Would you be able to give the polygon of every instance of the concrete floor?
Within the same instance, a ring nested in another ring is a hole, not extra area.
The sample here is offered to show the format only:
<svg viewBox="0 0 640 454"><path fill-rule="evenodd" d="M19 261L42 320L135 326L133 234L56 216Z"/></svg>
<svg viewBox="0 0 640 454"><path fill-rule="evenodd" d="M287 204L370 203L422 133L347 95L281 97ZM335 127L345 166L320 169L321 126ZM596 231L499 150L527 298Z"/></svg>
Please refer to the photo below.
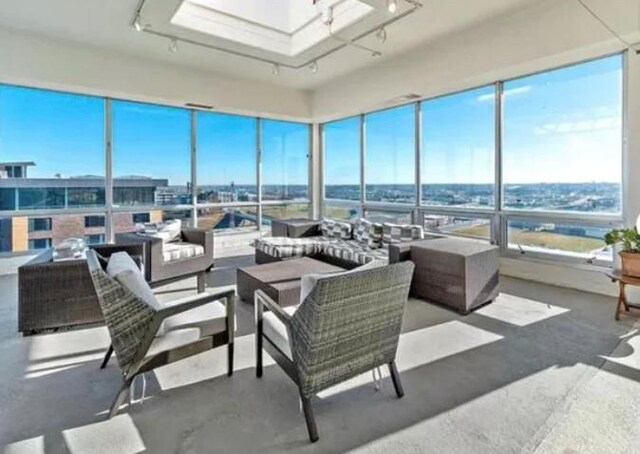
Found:
<svg viewBox="0 0 640 454"><path fill-rule="evenodd" d="M99 370L100 359L109 342L105 327L24 338L16 333L16 276L1 276L0 281L0 444L6 453L109 453L310 452L509 453L638 452L640 393L640 339L633 318L613 321L614 299L504 277L501 296L494 303L464 317L443 308L417 300L409 301L398 354L398 364L406 393L405 399L396 399L386 370L381 392L375 392L370 373L323 393L314 403L320 436L318 444L309 444L294 384L270 361L262 379L255 379L251 305L239 301L235 376L225 376L225 350L218 349L158 370L149 380L146 401L126 409L110 421L104 416L120 383L115 360L104 370ZM209 288L235 285L235 266L251 263L251 257L226 258L209 277ZM185 282L160 291L163 298L173 298L194 291L194 282Z"/></svg>

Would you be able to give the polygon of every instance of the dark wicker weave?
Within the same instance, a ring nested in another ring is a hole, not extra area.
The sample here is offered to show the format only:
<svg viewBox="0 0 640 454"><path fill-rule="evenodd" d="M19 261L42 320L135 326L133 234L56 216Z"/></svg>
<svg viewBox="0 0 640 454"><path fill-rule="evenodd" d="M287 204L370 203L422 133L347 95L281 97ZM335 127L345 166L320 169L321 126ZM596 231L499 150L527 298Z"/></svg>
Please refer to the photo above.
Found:
<svg viewBox="0 0 640 454"><path fill-rule="evenodd" d="M256 292L256 305L257 376L262 376L262 339L266 340L264 347L274 359L298 385L311 441L316 441L318 436L310 402L310 398L325 389L382 365L388 365L398 396L402 397L403 391L395 365L395 359L405 305L407 301L414 265L410 261L386 266L320 279L292 317L260 290ZM291 353L291 357L263 332L263 305L268 308L285 325Z"/></svg>
<svg viewBox="0 0 640 454"><path fill-rule="evenodd" d="M48 250L35 258L18 269L18 330L25 335L37 334L42 331L103 323L103 318L85 260L69 260L53 262L52 250ZM138 245L125 246L105 245L92 246L102 256L106 258L115 252L124 251L133 256L142 256L142 247Z"/></svg>
<svg viewBox="0 0 640 454"><path fill-rule="evenodd" d="M95 253L90 250L87 254L88 267L105 321L110 333L112 345L105 358L104 366L114 350L123 375L123 383L114 401L109 413L109 418L113 417L126 397L134 378L138 375L156 368L194 355L221 345L228 345L228 376L233 373L233 345L235 326L235 291L231 290L215 293L205 293L181 300L181 302L165 306L152 306L137 298L133 293L106 274L103 270ZM226 330L209 335L201 334L199 340L150 355L149 350L155 340L161 323L167 318L221 299L226 301Z"/></svg>
<svg viewBox="0 0 640 454"><path fill-rule="evenodd" d="M271 220L271 234L275 237L281 237L298 238L315 236L320 235L319 227L322 221L305 218L289 218L287 219Z"/></svg>

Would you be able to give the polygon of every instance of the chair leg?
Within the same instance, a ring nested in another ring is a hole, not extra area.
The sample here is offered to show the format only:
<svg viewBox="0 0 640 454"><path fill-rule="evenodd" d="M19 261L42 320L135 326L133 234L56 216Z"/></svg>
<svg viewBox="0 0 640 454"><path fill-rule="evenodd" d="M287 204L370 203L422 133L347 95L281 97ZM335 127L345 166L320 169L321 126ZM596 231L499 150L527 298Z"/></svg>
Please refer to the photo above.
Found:
<svg viewBox="0 0 640 454"><path fill-rule="evenodd" d="M106 353L102 363L100 367L100 369L104 369L107 365L111 356L112 356L114 350L113 349L113 345L110 345Z"/></svg>
<svg viewBox="0 0 640 454"><path fill-rule="evenodd" d="M305 397L301 394L300 396L309 436L309 438L312 443L318 441L319 438L316 424L311 404L310 399Z"/></svg>
<svg viewBox="0 0 640 454"><path fill-rule="evenodd" d="M262 303L256 299L255 304L255 321L256 325L255 336L256 370L256 375L259 379L263 374L263 312Z"/></svg>
<svg viewBox="0 0 640 454"><path fill-rule="evenodd" d="M388 364L389 370L395 390L398 398L404 397L404 392L398 371L394 360Z"/></svg>
<svg viewBox="0 0 640 454"><path fill-rule="evenodd" d="M197 274L197 292L202 294L205 290L205 272L204 272Z"/></svg>
<svg viewBox="0 0 640 454"><path fill-rule="evenodd" d="M124 401L126 399L127 395L130 390L131 380L126 380L123 384L116 396L113 403L108 415L108 419L110 419L117 414L120 406Z"/></svg>
<svg viewBox="0 0 640 454"><path fill-rule="evenodd" d="M230 376L234 375L233 374L234 364L234 343L232 342L233 343L229 343L227 347L228 351L228 371L227 375Z"/></svg>

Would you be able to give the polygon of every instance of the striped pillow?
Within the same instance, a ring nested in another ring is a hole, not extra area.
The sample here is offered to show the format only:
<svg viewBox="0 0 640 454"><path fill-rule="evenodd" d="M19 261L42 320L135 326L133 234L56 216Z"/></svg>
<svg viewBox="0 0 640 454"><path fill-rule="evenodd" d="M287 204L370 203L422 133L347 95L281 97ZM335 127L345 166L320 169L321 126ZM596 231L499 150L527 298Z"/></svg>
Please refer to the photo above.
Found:
<svg viewBox="0 0 640 454"><path fill-rule="evenodd" d="M424 232L422 227L418 225L402 225L387 223L383 223L383 236L382 240L383 244L394 244L422 239L424 238Z"/></svg>
<svg viewBox="0 0 640 454"><path fill-rule="evenodd" d="M382 247L383 228L382 224L377 223L373 223L365 219L361 218L355 221L353 236L356 241L373 249Z"/></svg>
<svg viewBox="0 0 640 454"><path fill-rule="evenodd" d="M350 223L341 222L329 219L323 219L320 226L321 231L322 235L326 237L347 240L352 238L352 227Z"/></svg>

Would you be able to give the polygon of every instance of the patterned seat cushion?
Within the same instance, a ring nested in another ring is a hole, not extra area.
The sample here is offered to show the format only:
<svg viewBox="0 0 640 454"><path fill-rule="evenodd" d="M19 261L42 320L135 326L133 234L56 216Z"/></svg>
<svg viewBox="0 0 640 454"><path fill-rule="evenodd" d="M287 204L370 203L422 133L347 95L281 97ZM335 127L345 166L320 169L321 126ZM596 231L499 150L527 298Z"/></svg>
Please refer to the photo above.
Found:
<svg viewBox="0 0 640 454"><path fill-rule="evenodd" d="M388 248L377 248L373 249L354 240L340 240L336 242L326 243L322 245L321 252L326 255L332 257L353 262L362 265L366 264L374 260L379 260L388 261Z"/></svg>
<svg viewBox="0 0 640 454"><path fill-rule="evenodd" d="M320 249L321 244L332 241L332 239L323 237L309 237L299 238L277 237L260 238L254 242L254 246L260 251L273 257L280 258L304 257L318 253Z"/></svg>
<svg viewBox="0 0 640 454"><path fill-rule="evenodd" d="M377 223L373 223L363 218L361 218L357 220L356 219L353 231L354 240L372 249L374 249L382 247L383 228L382 224Z"/></svg>
<svg viewBox="0 0 640 454"><path fill-rule="evenodd" d="M391 244L395 244L417 240L424 238L424 231L422 227L418 225L402 225L387 223L383 223L383 236L382 240L385 245Z"/></svg>
<svg viewBox="0 0 640 454"><path fill-rule="evenodd" d="M200 245L183 242L181 243L167 243L163 245L163 261L168 262L201 256L204 256L204 247Z"/></svg>
<svg viewBox="0 0 640 454"><path fill-rule="evenodd" d="M352 238L352 227L350 223L346 222L342 222L329 219L323 219L320 225L320 229L323 237L333 238L345 240L348 240Z"/></svg>

